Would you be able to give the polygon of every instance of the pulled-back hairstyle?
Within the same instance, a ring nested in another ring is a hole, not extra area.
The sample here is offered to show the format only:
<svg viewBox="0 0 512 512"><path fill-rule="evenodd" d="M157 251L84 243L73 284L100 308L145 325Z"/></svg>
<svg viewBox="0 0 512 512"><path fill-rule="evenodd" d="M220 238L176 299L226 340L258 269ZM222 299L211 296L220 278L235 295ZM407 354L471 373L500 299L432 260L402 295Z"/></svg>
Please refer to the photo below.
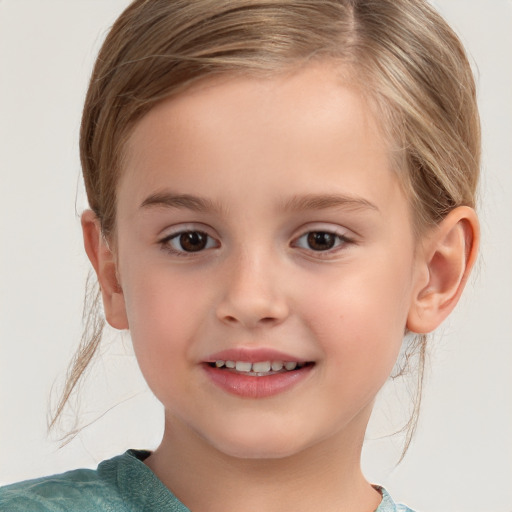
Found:
<svg viewBox="0 0 512 512"><path fill-rule="evenodd" d="M135 124L157 103L181 92L199 80L214 75L237 74L271 76L296 69L314 60L331 60L358 89L372 107L388 140L394 168L410 202L415 230L419 233L443 219L451 209L461 205L474 206L480 156L480 131L472 72L460 41L444 20L423 0L135 0L116 21L106 38L95 64L84 107L80 138L80 154L88 200L107 239L116 233L116 185L123 166L123 150ZM69 371L67 384L53 420L54 424L98 346L104 321L99 321L94 306L81 344ZM414 345L419 354L418 383L421 391L426 338L420 335ZM405 445L410 441L417 417L418 398Z"/></svg>

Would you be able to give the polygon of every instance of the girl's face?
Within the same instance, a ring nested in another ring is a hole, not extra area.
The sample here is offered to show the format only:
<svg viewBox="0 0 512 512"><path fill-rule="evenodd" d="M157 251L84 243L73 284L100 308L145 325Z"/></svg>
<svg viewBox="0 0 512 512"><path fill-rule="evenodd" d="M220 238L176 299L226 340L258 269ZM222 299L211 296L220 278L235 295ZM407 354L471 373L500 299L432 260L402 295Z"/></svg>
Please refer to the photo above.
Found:
<svg viewBox="0 0 512 512"><path fill-rule="evenodd" d="M316 64L289 75L268 79L234 77L207 81L181 95L158 105L138 123L127 145L127 156L118 188L116 253L118 278L122 296L117 317L125 318L116 326L130 329L138 361L148 384L165 407L167 418L174 428L226 454L244 457L283 457L320 443L362 440L373 399L389 375L399 351L419 270L408 203L390 166L388 149L373 117L357 90L344 86L329 64Z"/></svg>

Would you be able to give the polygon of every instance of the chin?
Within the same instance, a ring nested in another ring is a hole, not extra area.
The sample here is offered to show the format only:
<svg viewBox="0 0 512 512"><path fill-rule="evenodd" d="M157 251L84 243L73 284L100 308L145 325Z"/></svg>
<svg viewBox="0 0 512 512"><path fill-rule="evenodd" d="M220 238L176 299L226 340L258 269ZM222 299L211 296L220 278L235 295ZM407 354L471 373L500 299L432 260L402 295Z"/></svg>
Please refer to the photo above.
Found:
<svg viewBox="0 0 512 512"><path fill-rule="evenodd" d="M290 432L253 432L247 431L236 433L230 432L230 436L221 438L211 443L216 449L228 456L243 459L278 459L290 457L304 450L308 447L302 438L300 442L295 442L294 439L298 439L302 436L295 436Z"/></svg>
<svg viewBox="0 0 512 512"><path fill-rule="evenodd" d="M218 448L227 456L242 459L258 460L281 459L290 457L297 454L301 450L289 448L283 449L283 447L274 448L272 447L258 445L254 446L242 446L238 445L234 446L232 444L229 446L223 446Z"/></svg>

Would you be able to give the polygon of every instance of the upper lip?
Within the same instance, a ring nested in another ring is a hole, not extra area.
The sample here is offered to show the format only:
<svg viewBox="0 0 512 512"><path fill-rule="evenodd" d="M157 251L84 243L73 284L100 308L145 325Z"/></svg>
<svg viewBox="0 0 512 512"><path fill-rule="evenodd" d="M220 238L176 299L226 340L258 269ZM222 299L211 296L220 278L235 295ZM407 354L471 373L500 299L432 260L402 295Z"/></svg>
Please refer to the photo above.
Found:
<svg viewBox="0 0 512 512"><path fill-rule="evenodd" d="M260 347L256 348L239 347L223 350L210 355L206 360L206 362L225 361L239 361L255 363L255 362L268 361L278 361L304 363L308 362L308 360L273 349Z"/></svg>

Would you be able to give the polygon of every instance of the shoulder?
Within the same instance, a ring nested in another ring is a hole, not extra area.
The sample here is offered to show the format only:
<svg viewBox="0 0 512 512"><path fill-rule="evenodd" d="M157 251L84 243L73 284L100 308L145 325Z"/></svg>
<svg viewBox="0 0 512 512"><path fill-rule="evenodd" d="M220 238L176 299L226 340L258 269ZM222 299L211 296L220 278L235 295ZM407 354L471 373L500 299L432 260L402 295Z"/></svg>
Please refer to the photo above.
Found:
<svg viewBox="0 0 512 512"><path fill-rule="evenodd" d="M125 455L111 459L100 464L97 470L79 469L60 474L13 484L0 488L0 510L12 512L58 512L72 510L78 512L91 512L103 510L126 511L115 476L118 468L127 454Z"/></svg>
<svg viewBox="0 0 512 512"><path fill-rule="evenodd" d="M387 491L383 488L379 486L373 486L382 494L382 499L381 503L375 512L415 512L405 505L401 504L396 504L391 497Z"/></svg>
<svg viewBox="0 0 512 512"><path fill-rule="evenodd" d="M97 479L96 472L91 470L75 470L63 474L26 481L7 486L0 489L0 510L5 510L10 512L21 511L40 512L54 512L68 510L95 510L90 505L90 497L94 496L96 498L104 494L104 484Z"/></svg>
<svg viewBox="0 0 512 512"><path fill-rule="evenodd" d="M80 469L61 474L14 484L0 488L0 512L97 512L101 511L120 512L148 512L156 510L160 512L189 512L187 508L171 493L143 462L150 452L130 450L124 454L100 463L96 470Z"/></svg>

